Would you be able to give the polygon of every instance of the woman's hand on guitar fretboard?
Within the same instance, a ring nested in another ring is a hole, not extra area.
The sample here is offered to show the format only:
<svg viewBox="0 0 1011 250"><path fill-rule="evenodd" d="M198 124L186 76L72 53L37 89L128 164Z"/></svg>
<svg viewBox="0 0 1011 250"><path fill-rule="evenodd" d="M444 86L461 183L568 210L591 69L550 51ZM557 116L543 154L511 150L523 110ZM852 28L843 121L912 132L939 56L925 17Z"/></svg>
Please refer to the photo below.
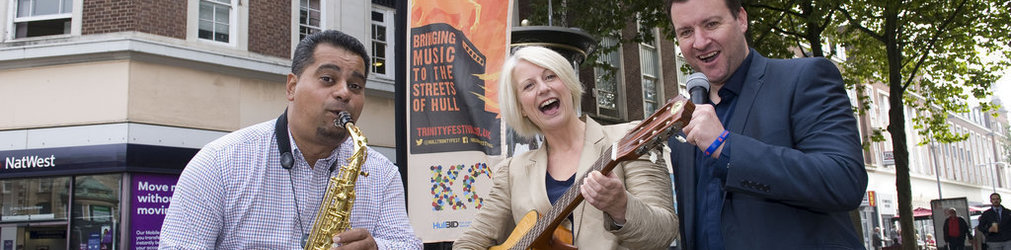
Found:
<svg viewBox="0 0 1011 250"><path fill-rule="evenodd" d="M605 176L598 171L592 171L585 179L584 184L580 186L580 191L584 197L586 202L609 215L617 224L624 224L627 201L626 193L623 185L620 179L612 172Z"/></svg>

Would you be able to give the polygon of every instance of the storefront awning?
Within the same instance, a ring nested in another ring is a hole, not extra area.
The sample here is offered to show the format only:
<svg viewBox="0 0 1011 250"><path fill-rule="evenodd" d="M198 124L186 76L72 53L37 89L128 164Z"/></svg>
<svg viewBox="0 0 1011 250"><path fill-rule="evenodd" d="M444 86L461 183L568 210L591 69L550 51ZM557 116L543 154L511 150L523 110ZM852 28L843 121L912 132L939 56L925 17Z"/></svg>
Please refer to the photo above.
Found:
<svg viewBox="0 0 1011 250"><path fill-rule="evenodd" d="M918 207L913 210L913 216L914 218L927 217L931 216L932 212L931 210L927 208ZM895 214L894 218L899 218L900 216Z"/></svg>

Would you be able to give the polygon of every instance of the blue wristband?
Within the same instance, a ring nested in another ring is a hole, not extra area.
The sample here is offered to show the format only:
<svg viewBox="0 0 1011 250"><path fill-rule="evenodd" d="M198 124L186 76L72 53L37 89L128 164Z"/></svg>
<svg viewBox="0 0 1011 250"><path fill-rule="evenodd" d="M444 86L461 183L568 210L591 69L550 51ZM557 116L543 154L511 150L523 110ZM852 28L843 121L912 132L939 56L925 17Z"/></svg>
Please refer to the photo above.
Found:
<svg viewBox="0 0 1011 250"><path fill-rule="evenodd" d="M715 151L719 148L726 139L729 134L729 131L725 130L724 130L718 138L714 140L712 144L707 148L705 152L704 152L706 156L710 156Z"/></svg>

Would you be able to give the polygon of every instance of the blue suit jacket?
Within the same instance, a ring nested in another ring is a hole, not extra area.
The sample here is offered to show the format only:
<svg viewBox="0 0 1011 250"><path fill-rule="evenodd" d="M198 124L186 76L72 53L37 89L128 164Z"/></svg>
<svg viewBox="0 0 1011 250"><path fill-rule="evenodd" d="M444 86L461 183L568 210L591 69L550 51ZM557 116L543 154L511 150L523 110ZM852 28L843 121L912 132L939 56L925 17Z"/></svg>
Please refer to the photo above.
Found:
<svg viewBox="0 0 1011 250"><path fill-rule="evenodd" d="M808 58L784 60L765 58L753 50L754 55L732 117L723 123L730 132L722 157L730 157L724 189L726 193L721 213L722 231L727 249L863 249L862 244L848 216L849 211L858 208L867 186L867 175L862 160L862 149L855 118L839 72L834 64L823 58ZM696 146L670 139L672 164L674 168L678 212L681 220L682 241L686 249L694 249L695 191Z"/></svg>

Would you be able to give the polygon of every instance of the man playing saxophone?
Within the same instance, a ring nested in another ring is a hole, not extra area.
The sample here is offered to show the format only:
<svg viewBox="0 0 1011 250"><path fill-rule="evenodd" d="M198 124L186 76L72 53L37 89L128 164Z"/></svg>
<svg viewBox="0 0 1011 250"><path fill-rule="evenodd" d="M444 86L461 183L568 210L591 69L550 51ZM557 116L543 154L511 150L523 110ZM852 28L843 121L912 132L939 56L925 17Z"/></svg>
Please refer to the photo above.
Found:
<svg viewBox="0 0 1011 250"><path fill-rule="evenodd" d="M238 130L207 144L188 164L180 177L161 232L160 249L302 249L309 236L331 177L339 176L353 154L364 160L359 169L369 175L358 176L353 188L355 193L349 219L351 230L333 236L335 246L351 249L421 249L421 243L409 225L404 202L404 190L397 167L379 153L367 147L367 154L354 154L356 141L337 120L345 112L356 122L364 106L368 56L364 47L357 39L338 31L328 30L310 35L299 43L293 56L292 73L288 74L286 86L287 108L277 119Z"/></svg>

